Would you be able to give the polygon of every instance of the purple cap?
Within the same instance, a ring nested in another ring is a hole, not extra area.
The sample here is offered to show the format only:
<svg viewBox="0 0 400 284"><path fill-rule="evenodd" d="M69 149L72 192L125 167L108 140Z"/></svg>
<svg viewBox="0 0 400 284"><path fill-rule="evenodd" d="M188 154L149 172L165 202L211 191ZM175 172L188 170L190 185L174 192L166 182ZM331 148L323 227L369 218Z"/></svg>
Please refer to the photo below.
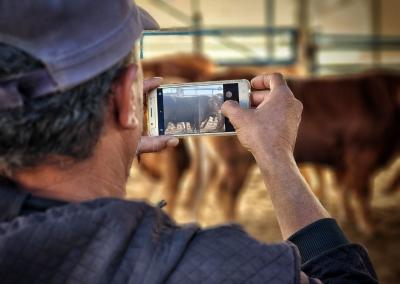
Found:
<svg viewBox="0 0 400 284"><path fill-rule="evenodd" d="M4 78L0 78L0 110L23 106L23 101L20 89L29 90L28 95L32 97L38 97L48 95L55 92L68 90L98 75L108 69L128 55L136 41L144 30L155 30L160 28L156 22L150 15L131 0L4 0L0 0L0 42L21 49L45 65L46 69Z"/></svg>

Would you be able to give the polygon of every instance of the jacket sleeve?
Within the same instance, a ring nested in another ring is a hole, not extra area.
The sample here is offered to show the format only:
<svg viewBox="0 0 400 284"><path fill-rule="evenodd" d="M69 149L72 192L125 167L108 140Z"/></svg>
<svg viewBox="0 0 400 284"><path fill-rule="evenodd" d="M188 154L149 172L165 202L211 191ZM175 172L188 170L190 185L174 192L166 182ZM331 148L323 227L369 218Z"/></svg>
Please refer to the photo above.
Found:
<svg viewBox="0 0 400 284"><path fill-rule="evenodd" d="M347 239L335 220L330 218L326 218L315 222L304 228L289 238L289 241L293 243L298 247L302 260L302 271L310 277L318 279L324 283L378 283L377 276L370 261L368 254L365 248L359 245L350 243Z"/></svg>

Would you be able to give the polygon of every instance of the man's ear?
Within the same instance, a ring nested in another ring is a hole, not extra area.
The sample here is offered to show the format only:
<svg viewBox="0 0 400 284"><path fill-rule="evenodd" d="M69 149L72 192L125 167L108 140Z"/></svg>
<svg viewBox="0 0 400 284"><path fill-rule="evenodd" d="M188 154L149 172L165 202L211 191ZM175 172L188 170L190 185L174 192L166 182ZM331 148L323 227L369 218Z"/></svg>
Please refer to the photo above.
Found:
<svg viewBox="0 0 400 284"><path fill-rule="evenodd" d="M139 121L136 115L136 108L134 96L139 94L133 94L132 85L136 81L138 69L138 66L134 64L130 64L123 70L118 78L114 83L112 89L114 95L113 100L116 107L118 121L120 126L124 128L129 128L133 129L137 127L139 123Z"/></svg>

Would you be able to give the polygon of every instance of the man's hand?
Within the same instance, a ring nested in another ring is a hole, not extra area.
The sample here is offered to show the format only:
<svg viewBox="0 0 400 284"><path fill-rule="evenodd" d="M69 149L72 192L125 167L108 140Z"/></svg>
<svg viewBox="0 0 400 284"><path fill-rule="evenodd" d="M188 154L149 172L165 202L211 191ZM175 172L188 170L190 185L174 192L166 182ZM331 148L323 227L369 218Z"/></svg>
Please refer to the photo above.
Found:
<svg viewBox="0 0 400 284"><path fill-rule="evenodd" d="M223 104L222 109L223 114L228 117L235 128L239 139L243 146L253 153L258 161L266 159L270 161L276 158L287 156L292 156L302 112L302 103L295 98L286 83L281 74L273 74L269 75L261 75L254 78L251 83L254 90L251 95L252 104L257 108L251 109L241 109L236 101L228 101Z"/></svg>
<svg viewBox="0 0 400 284"><path fill-rule="evenodd" d="M143 153L147 153L158 152L168 147L174 147L178 145L180 140L175 137L165 136L152 137L148 136L142 136L138 149L138 155ZM144 98L145 101L147 98L147 94L156 88L159 87L163 79L159 77L155 77L153 78L144 80L143 86Z"/></svg>
<svg viewBox="0 0 400 284"><path fill-rule="evenodd" d="M224 115L230 119L237 132L240 142L252 152L255 157L260 168L273 205L282 234L285 239L304 227L320 219L329 217L329 215L316 198L301 175L293 158L293 152L302 111L302 104L295 98L280 74L258 76L252 80L252 87L256 90L251 94L253 104L257 108L248 110L240 108L238 104L233 102L225 102L222 109Z"/></svg>
<svg viewBox="0 0 400 284"><path fill-rule="evenodd" d="M142 136L139 146L138 151L138 155L139 155L143 153L149 153L158 152L168 147L175 147L179 144L179 140L175 137L165 136L158 136L154 137L146 136Z"/></svg>

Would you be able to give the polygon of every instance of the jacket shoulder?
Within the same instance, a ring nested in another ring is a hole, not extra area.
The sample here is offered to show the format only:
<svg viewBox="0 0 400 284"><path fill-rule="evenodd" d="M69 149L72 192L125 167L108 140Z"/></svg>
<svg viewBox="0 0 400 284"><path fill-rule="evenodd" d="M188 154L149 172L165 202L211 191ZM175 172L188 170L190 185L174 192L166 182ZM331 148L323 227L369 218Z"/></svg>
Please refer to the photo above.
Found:
<svg viewBox="0 0 400 284"><path fill-rule="evenodd" d="M294 245L288 243L266 244L258 241L251 237L239 225L227 225L225 226L199 231L196 236L192 241L185 254L171 278L169 283L221 283L227 281L230 283L298 283L300 268L300 259L297 250Z"/></svg>

